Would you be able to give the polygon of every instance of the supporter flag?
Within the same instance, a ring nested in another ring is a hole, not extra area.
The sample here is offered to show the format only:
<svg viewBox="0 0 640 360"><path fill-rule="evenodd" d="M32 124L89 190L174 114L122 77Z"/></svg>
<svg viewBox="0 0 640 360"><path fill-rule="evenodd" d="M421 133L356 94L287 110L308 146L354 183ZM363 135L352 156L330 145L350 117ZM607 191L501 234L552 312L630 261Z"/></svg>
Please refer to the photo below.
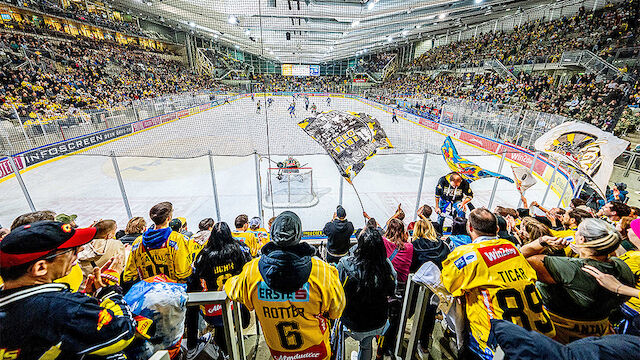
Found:
<svg viewBox="0 0 640 360"><path fill-rule="evenodd" d="M512 165L511 167L514 175L514 178L517 189L522 193L523 193L528 189L537 183L537 181L530 170L524 167Z"/></svg>
<svg viewBox="0 0 640 360"><path fill-rule="evenodd" d="M508 177L505 176L498 173L483 169L478 165L460 156L459 155L450 136L447 136L441 148L442 154L445 161L451 170L457 172L466 180L470 182L484 178L494 177L514 183L514 181Z"/></svg>
<svg viewBox="0 0 640 360"><path fill-rule="evenodd" d="M351 113L334 110L319 114L301 121L298 125L324 148L334 161L345 179L351 183L353 179L364 166L364 162L376 154L378 149L387 149L393 147L379 123L376 119L366 113Z"/></svg>
<svg viewBox="0 0 640 360"><path fill-rule="evenodd" d="M629 142L621 139L592 125L582 122L570 121L553 128L536 140L535 147L538 151L542 151L580 171L583 175L599 189L601 197L605 192L608 182L613 170L613 161L628 147Z"/></svg>

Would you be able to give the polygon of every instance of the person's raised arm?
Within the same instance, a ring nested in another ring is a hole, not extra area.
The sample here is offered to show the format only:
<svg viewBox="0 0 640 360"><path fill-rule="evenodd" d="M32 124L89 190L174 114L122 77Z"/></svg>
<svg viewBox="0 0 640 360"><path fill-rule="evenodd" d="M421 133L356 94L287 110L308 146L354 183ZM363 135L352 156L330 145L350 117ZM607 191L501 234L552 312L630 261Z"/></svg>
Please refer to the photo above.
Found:
<svg viewBox="0 0 640 360"><path fill-rule="evenodd" d="M631 297L640 298L640 290L636 288L623 284L616 278L612 275L603 273L596 268L590 265L586 265L582 267L582 270L593 276L600 285L606 289L619 295L627 296Z"/></svg>

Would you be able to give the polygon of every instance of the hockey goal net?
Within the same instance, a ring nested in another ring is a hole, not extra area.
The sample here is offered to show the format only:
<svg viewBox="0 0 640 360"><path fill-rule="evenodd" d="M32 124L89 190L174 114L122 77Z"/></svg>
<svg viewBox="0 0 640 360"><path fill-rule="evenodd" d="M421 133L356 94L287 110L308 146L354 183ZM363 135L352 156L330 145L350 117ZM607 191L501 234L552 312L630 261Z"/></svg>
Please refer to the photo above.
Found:
<svg viewBox="0 0 640 360"><path fill-rule="evenodd" d="M318 201L313 182L313 170L309 167L302 167L298 168L269 168L267 175L268 179L265 191L265 206L269 207L280 208L310 207L316 205Z"/></svg>

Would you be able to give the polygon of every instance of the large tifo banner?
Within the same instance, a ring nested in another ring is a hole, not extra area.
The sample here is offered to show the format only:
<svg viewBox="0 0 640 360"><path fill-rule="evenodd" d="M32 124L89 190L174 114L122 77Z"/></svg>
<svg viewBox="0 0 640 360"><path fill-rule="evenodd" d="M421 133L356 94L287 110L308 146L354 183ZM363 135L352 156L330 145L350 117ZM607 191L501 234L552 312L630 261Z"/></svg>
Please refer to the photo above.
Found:
<svg viewBox="0 0 640 360"><path fill-rule="evenodd" d="M223 103L224 100L220 99L190 108L142 120L97 132L40 147L18 154L13 157L16 165L19 171L29 166L61 156L66 155L95 146L99 145L111 140L145 130L158 125L192 115L209 109ZM0 179L13 173L13 171L8 158L0 158Z"/></svg>
<svg viewBox="0 0 640 360"><path fill-rule="evenodd" d="M538 151L543 151L583 173L600 189L601 195L605 194L607 185L612 174L614 161L627 147L630 143L617 137L594 126L583 122L570 121L557 126L546 133L536 140L535 147Z"/></svg>
<svg viewBox="0 0 640 360"><path fill-rule="evenodd" d="M324 148L337 165L343 177L350 182L364 166L364 162L376 154L377 149L386 149L392 146L384 131L376 119L365 113L351 113L333 110L301 121L298 125Z"/></svg>

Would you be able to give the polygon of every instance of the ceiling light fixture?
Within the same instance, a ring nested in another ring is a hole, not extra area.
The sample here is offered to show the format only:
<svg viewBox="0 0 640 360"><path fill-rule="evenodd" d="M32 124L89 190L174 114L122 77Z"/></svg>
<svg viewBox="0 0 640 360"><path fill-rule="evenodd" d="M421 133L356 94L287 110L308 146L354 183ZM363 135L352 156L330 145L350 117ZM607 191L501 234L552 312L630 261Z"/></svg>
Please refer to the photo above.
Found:
<svg viewBox="0 0 640 360"><path fill-rule="evenodd" d="M246 29L245 31L245 35L250 35L251 32L250 29Z"/></svg>
<svg viewBox="0 0 640 360"><path fill-rule="evenodd" d="M372 10L375 6L376 3L375 2L371 2L367 5L367 9L370 10Z"/></svg>
<svg viewBox="0 0 640 360"><path fill-rule="evenodd" d="M238 20L236 16L232 15L230 15L228 19L228 23L231 24L237 24L238 22Z"/></svg>
<svg viewBox="0 0 640 360"><path fill-rule="evenodd" d="M476 4L479 4L483 2L483 0L474 0L475 5Z"/></svg>
<svg viewBox="0 0 640 360"><path fill-rule="evenodd" d="M446 18L447 14L445 13L443 13L439 15L438 18L441 19L442 19Z"/></svg>
<svg viewBox="0 0 640 360"><path fill-rule="evenodd" d="M360 23L360 21L358 20L356 20L352 22L351 27L355 27L359 25Z"/></svg>

